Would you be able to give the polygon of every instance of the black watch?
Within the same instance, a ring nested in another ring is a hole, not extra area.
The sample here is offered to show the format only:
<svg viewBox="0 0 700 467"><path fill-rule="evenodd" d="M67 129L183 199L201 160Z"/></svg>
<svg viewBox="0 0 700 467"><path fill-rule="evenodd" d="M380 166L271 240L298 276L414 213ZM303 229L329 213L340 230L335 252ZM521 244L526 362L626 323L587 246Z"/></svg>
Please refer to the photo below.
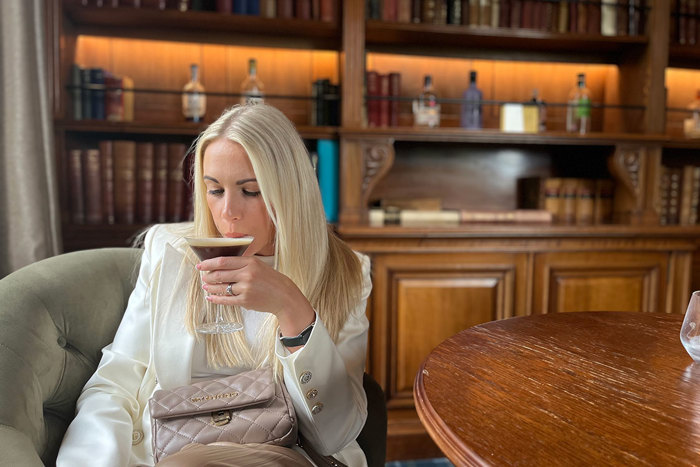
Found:
<svg viewBox="0 0 700 467"><path fill-rule="evenodd" d="M301 331L299 335L291 337L285 337L280 334L279 341L286 347L296 347L304 345L308 342L310 336L314 326L314 322L307 327Z"/></svg>

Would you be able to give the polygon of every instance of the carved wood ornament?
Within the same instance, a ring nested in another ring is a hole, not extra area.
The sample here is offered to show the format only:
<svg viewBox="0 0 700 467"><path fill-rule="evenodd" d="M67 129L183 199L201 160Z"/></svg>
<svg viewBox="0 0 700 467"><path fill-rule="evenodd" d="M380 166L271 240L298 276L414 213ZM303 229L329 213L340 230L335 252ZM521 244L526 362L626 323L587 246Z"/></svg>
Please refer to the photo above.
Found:
<svg viewBox="0 0 700 467"><path fill-rule="evenodd" d="M361 146L363 162L362 173L362 199L361 206L367 206L369 202L369 198L376 185L381 178L385 176L393 164L395 156L395 152L393 146L394 140L390 138L379 140L365 140L361 142Z"/></svg>

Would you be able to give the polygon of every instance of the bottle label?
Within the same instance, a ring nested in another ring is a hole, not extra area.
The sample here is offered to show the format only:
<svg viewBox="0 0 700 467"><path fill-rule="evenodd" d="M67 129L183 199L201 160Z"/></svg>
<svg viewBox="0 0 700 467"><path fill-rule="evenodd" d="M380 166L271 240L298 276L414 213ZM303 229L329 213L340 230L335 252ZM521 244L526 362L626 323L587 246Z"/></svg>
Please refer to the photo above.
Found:
<svg viewBox="0 0 700 467"><path fill-rule="evenodd" d="M579 118L590 117L591 113L591 105L589 97L581 97L578 101L576 108L576 117Z"/></svg>
<svg viewBox="0 0 700 467"><path fill-rule="evenodd" d="M187 93L185 101L185 107L183 110L185 117L189 118L200 117L205 114L205 109L206 103L205 98L202 94L196 93Z"/></svg>
<svg viewBox="0 0 700 467"><path fill-rule="evenodd" d="M415 100L413 104L414 118L414 122L416 126L438 127L440 124L440 105L438 104L431 106L422 105Z"/></svg>
<svg viewBox="0 0 700 467"><path fill-rule="evenodd" d="M260 104L264 103L264 98L262 94L244 94L242 98L242 103L246 105L253 105Z"/></svg>

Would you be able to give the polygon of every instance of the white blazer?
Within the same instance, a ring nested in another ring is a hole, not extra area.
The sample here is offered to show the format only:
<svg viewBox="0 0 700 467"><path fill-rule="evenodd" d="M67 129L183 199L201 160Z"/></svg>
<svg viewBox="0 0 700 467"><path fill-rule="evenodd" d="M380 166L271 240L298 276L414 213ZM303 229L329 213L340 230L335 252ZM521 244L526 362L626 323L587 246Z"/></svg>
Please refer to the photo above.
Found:
<svg viewBox="0 0 700 467"><path fill-rule="evenodd" d="M64 436L57 460L57 466L154 466L151 444L151 429L148 401L157 388L169 389L190 383L194 338L184 329L184 317L188 274L178 274L184 258L184 242L171 225L156 225L147 232L138 280L113 342L103 349L103 356L96 371L86 384L77 402L76 415ZM349 466L367 466L364 454L355 440L363 426L367 416L366 399L362 384L366 353L368 322L365 313L366 301L371 289L369 258L358 253L361 259L363 275L362 299L351 312L335 344L331 339L322 321L318 317L307 345L291 355L277 342L276 354L282 364L285 383L294 405L300 430L311 445L323 454L332 454ZM317 396L311 400L305 396L312 389L317 389ZM322 403L322 410L312 415L311 407Z"/></svg>

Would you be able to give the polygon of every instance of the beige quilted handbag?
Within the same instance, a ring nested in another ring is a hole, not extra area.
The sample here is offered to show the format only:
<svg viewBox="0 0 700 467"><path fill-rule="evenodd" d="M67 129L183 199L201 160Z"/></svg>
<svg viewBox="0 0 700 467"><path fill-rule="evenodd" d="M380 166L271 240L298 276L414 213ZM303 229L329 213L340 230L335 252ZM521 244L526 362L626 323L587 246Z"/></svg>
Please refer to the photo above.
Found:
<svg viewBox="0 0 700 467"><path fill-rule="evenodd" d="M187 444L194 443L208 444L219 441L239 443L265 443L290 447L297 441L297 425L293 405L284 385L275 381L271 368L248 371L232 376L199 382L169 390L157 390L149 401L149 408L152 419L152 436L153 452L156 462L178 451Z"/></svg>

